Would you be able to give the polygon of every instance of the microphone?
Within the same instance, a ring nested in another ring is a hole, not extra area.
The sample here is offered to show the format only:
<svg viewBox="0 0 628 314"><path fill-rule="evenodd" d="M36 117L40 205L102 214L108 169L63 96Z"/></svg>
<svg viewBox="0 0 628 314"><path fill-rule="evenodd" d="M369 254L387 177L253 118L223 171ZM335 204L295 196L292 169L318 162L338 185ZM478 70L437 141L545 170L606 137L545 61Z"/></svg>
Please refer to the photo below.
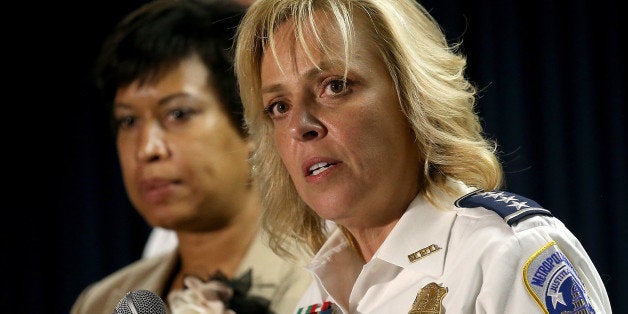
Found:
<svg viewBox="0 0 628 314"><path fill-rule="evenodd" d="M112 314L167 314L165 304L161 298L153 292L148 290L137 290L129 292L119 301Z"/></svg>

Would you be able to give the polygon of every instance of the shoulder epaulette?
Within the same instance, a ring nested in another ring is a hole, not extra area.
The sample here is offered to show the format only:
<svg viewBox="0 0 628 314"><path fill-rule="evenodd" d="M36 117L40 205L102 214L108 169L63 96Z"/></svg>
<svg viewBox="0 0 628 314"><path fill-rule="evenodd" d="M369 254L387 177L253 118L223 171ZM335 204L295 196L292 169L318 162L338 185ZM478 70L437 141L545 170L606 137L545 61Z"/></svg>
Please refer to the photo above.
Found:
<svg viewBox="0 0 628 314"><path fill-rule="evenodd" d="M485 192L482 190L477 190L462 197L455 201L455 206L468 208L479 207L483 207L493 211L500 215L509 225L513 224L532 215L545 215L552 216L550 211L541 207L537 202L513 193L502 191L493 191Z"/></svg>

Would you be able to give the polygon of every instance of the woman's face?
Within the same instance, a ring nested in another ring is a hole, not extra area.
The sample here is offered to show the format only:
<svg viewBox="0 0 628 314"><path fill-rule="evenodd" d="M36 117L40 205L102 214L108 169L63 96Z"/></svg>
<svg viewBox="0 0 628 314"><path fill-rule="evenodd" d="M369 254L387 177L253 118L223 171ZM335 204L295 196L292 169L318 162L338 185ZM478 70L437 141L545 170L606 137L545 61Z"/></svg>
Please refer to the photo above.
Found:
<svg viewBox="0 0 628 314"><path fill-rule="evenodd" d="M418 191L419 155L406 119L402 113L395 87L374 43L364 32L368 31L366 24L356 27L356 48L351 51L346 83L344 79L345 67L341 34L328 27L322 35L331 47L333 54L323 54L315 45L310 45L313 64L294 37L291 21L287 21L276 30L276 47L281 70L271 52L264 54L261 65L261 81L263 105L274 126L274 139L279 153L301 198L323 218L332 220L348 228L361 228L386 224L399 218ZM317 42L311 34L305 37L308 43Z"/></svg>
<svg viewBox="0 0 628 314"><path fill-rule="evenodd" d="M143 217L152 225L171 229L195 231L216 228L227 223L243 209L242 196L249 187L249 168L247 160L250 148L230 121L221 104L217 94L208 83L208 71L199 58L195 56L184 60L180 65L164 75L159 81L141 86L137 81L117 91L114 107L114 117L117 123L117 148L125 185L131 201Z"/></svg>

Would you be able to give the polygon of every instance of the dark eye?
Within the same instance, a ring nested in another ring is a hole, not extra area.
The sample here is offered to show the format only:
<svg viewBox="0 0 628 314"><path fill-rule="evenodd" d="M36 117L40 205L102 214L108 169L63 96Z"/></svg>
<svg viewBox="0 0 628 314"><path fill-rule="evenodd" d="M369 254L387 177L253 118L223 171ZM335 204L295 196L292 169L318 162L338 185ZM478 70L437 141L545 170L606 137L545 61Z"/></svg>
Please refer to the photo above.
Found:
<svg viewBox="0 0 628 314"><path fill-rule="evenodd" d="M168 115L170 120L179 121L184 121L190 119L195 110L190 109L185 109L178 108L180 109L174 109L168 112Z"/></svg>
<svg viewBox="0 0 628 314"><path fill-rule="evenodd" d="M274 102L267 106L264 110L271 118L285 114L289 109L289 107L286 103L280 102Z"/></svg>
<svg viewBox="0 0 628 314"><path fill-rule="evenodd" d="M115 119L115 124L117 129L128 129L132 127L135 123L136 119L134 117L130 116L124 116Z"/></svg>
<svg viewBox="0 0 628 314"><path fill-rule="evenodd" d="M344 92L346 88L346 81L342 80L334 80L329 83L327 88L332 92L332 93L337 94Z"/></svg>

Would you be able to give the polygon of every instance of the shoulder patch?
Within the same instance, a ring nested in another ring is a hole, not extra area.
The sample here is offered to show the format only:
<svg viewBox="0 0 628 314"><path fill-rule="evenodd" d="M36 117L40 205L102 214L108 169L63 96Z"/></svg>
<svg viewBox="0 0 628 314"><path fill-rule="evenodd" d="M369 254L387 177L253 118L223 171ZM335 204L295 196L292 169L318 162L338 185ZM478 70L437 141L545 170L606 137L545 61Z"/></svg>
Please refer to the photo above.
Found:
<svg viewBox="0 0 628 314"><path fill-rule="evenodd" d="M477 190L462 197L455 201L455 206L467 208L479 207L483 207L493 211L500 215L509 225L511 225L531 215L547 215L552 216L550 211L543 208L534 201L519 195L513 193L502 191L495 191L485 192L482 190Z"/></svg>
<svg viewBox="0 0 628 314"><path fill-rule="evenodd" d="M583 283L573 266L554 241L551 241L544 246L530 257L525 264L523 270L523 278L526 288L530 294L545 313L553 314L570 313L596 313L591 305Z"/></svg>

